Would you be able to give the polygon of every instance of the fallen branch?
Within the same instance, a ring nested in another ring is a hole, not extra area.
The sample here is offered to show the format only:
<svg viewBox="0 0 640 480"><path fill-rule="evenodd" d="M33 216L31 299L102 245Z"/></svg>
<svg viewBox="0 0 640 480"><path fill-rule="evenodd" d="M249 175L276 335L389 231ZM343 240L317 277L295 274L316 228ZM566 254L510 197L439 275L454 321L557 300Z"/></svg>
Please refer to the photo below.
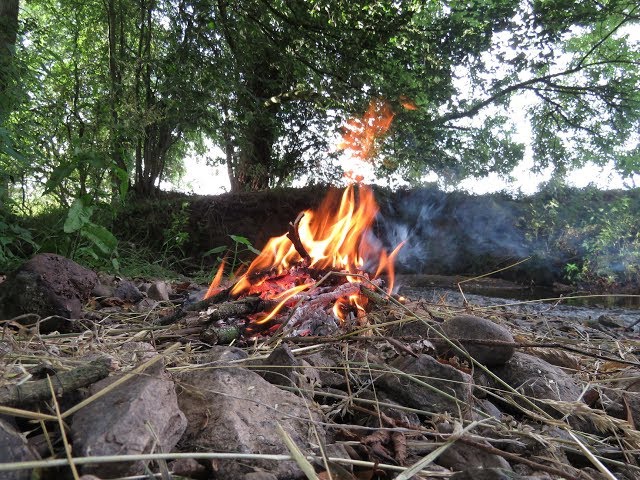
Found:
<svg viewBox="0 0 640 480"><path fill-rule="evenodd" d="M226 326L220 327L213 325L211 325L201 332L200 336L200 340L211 345L228 345L241 336L241 330L239 326Z"/></svg>
<svg viewBox="0 0 640 480"><path fill-rule="evenodd" d="M57 397L65 394L90 385L107 376L110 370L110 359L103 357L86 364L75 368L66 372L62 372L51 377L51 381L54 387ZM5 386L0 389L0 405L11 406L15 406L47 400L51 398L49 383L47 379L43 379L24 383L20 385Z"/></svg>
<svg viewBox="0 0 640 480"><path fill-rule="evenodd" d="M185 317L188 312L199 311L207 309L211 305L218 303L228 298L231 288L231 286L215 294L210 297L194 303L185 306L184 304L180 306L172 313L166 316L156 319L153 323L156 325L168 325L176 322Z"/></svg>
<svg viewBox="0 0 640 480"><path fill-rule="evenodd" d="M297 327L301 323L315 311L325 307L341 298L357 294L361 291L361 284L357 283L345 283L336 288L332 291L325 293L319 295L302 305L298 306L286 323L285 327Z"/></svg>
<svg viewBox="0 0 640 480"><path fill-rule="evenodd" d="M214 322L227 319L233 317L245 316L267 310L275 306L275 303L263 300L260 297L250 296L235 301L225 302L218 305L210 312L208 319L209 322Z"/></svg>

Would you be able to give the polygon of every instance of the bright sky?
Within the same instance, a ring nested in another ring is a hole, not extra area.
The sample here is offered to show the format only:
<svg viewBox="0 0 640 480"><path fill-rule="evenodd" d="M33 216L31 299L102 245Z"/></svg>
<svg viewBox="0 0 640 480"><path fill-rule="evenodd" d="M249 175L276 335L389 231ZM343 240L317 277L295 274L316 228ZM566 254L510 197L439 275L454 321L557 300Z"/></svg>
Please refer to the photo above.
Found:
<svg viewBox="0 0 640 480"><path fill-rule="evenodd" d="M230 188L226 167L221 166L213 167L206 165L206 158L222 157L224 153L216 147L212 146L210 152L205 156L190 156L185 161L185 175L178 185L163 184L162 189L171 189L203 195L213 195L228 192ZM525 194L532 194L537 190L540 184L551 178L551 168L539 174L531 173L533 162L529 146L522 163L514 170L513 175L515 182L511 183L495 174L479 179L467 179L459 184L458 189L464 190L478 194L482 194L506 190L512 192L520 191ZM577 187L582 187L593 184L603 189L625 188L625 184L620 176L616 174L612 166L602 168L589 165L568 174L568 182ZM527 145L531 136L530 127L526 121L516 121L518 132L518 139ZM425 182L437 181L437 175L432 174L425 177ZM636 184L640 184L640 176L636 175L634 179Z"/></svg>

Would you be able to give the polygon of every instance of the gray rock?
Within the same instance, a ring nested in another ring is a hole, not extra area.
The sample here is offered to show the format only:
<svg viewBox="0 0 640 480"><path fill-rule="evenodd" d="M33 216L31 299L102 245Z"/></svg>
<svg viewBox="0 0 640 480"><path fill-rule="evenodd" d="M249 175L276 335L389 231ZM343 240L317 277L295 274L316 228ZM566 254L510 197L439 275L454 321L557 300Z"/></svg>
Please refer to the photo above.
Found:
<svg viewBox="0 0 640 480"><path fill-rule="evenodd" d="M520 480L523 478L512 471L499 468L488 468L479 467L475 468L470 468L457 472L450 477L450 480Z"/></svg>
<svg viewBox="0 0 640 480"><path fill-rule="evenodd" d="M627 391L620 389L600 388L600 402L607 414L620 419L628 420L628 413L630 413L634 424L636 427L640 426L640 393L631 391Z"/></svg>
<svg viewBox="0 0 640 480"><path fill-rule="evenodd" d="M250 472L252 473L248 473L242 478L245 480L278 480L278 477L271 473L263 472Z"/></svg>
<svg viewBox="0 0 640 480"><path fill-rule="evenodd" d="M301 357L302 360L307 362L314 367L317 373L319 385L324 387L343 388L346 384L346 380L344 370L344 359L341 352L333 346L328 346L319 351Z"/></svg>
<svg viewBox="0 0 640 480"><path fill-rule="evenodd" d="M462 470L469 469L469 467L481 469L496 469L507 472L511 470L509 463L504 458L469 445L460 443L454 443L439 456L436 461L440 465L455 470ZM509 478L511 477L491 476L477 478L496 479ZM490 446L488 442L482 442L485 446Z"/></svg>
<svg viewBox="0 0 640 480"><path fill-rule="evenodd" d="M298 384L295 374L299 369L300 363L295 357L291 351L290 346L283 344L273 350L268 357L263 361L261 366L254 370L270 383L275 385L290 386L294 386Z"/></svg>
<svg viewBox="0 0 640 480"><path fill-rule="evenodd" d="M573 402L578 400L582 392L581 388L572 377L559 368L537 357L522 353L516 352L508 363L494 369L494 373L510 386L531 400L545 400ZM534 402L548 413L557 417L558 413L553 407L542 402ZM575 418L569 418L577 428L585 428L584 423ZM528 408L521 399L514 399Z"/></svg>
<svg viewBox="0 0 640 480"><path fill-rule="evenodd" d="M449 412L457 415L459 411L467 413L472 402L472 391L473 381L471 376L449 365L445 365L440 363L432 357L427 355L421 355L417 357L400 357L391 363L393 367L416 378L420 382L427 384L427 387L404 376L393 373L386 373L377 382L382 389L387 392L392 399L403 405L435 413Z"/></svg>
<svg viewBox="0 0 640 480"><path fill-rule="evenodd" d="M489 345L482 345L464 340L491 340L510 343L514 342L513 336L508 329L487 319L471 315L458 315L448 320L441 325L443 333L451 340L458 340L463 348L478 362L487 366L503 365L511 358L515 350L513 346ZM446 343L438 342L438 352L446 355L463 357L463 355L455 350Z"/></svg>
<svg viewBox="0 0 640 480"><path fill-rule="evenodd" d="M209 350L198 357L196 362L199 364L205 364L228 365L230 361L240 360L248 358L247 352L237 347L217 345L212 345Z"/></svg>
<svg viewBox="0 0 640 480"><path fill-rule="evenodd" d="M147 296L152 299L159 301L169 301L170 288L166 282L160 281L156 281L150 285L147 291Z"/></svg>
<svg viewBox="0 0 640 480"><path fill-rule="evenodd" d="M200 463L196 460L191 458L181 458L174 461L170 462L169 467L174 476L190 478L201 478L206 477L207 472L205 466Z"/></svg>
<svg viewBox="0 0 640 480"><path fill-rule="evenodd" d="M263 472L259 471L261 472L254 472L248 473L244 475L243 480L277 480L278 478L277 476L267 472Z"/></svg>
<svg viewBox="0 0 640 480"><path fill-rule="evenodd" d="M0 463L19 462L35 460L41 459L30 446L22 434L0 418ZM2 472L2 480L31 480L32 471L28 470L14 470L16 471Z"/></svg>
<svg viewBox="0 0 640 480"><path fill-rule="evenodd" d="M290 435L294 443L305 453L311 453L310 445L318 443L310 427L311 423L320 428L317 422L322 418L314 404L291 393L280 389L266 381L256 373L240 367L192 370L179 373L177 380L182 388L178 397L179 406L188 419L188 427L181 442L181 448L191 451L211 451L240 453L289 454L276 429L278 423ZM240 478L257 469L269 472L281 479L302 478L303 474L295 462L280 462L265 460L221 460L216 463L216 478ZM320 441L324 441L324 432L319 429Z"/></svg>
<svg viewBox="0 0 640 480"><path fill-rule="evenodd" d="M186 419L178 407L174 384L162 369L154 370L131 379L88 405L72 416L71 423L71 430L75 455L109 455L149 453L155 444L155 452L171 452L186 428ZM108 478L139 474L144 471L142 462L133 463L107 463L99 465L87 465L82 467L82 472ZM92 387L92 392L96 392L106 387L118 377L103 379ZM134 346L130 355L139 355L145 358L149 353L147 348Z"/></svg>
<svg viewBox="0 0 640 480"><path fill-rule="evenodd" d="M5 281L0 284L0 318L8 319L20 315L30 313L38 315L42 318L53 316L60 316L62 320L40 323L40 332L47 333L55 330L64 331L73 331L73 323L62 319L77 319L82 317L82 307L87 301L98 280L96 273L81 266L73 261L59 255L51 254L39 254L32 258L7 277Z"/></svg>
<svg viewBox="0 0 640 480"><path fill-rule="evenodd" d="M101 284L103 283L99 283L93 288L92 293L93 297L98 297L107 298L112 297L114 293L114 290L112 286Z"/></svg>
<svg viewBox="0 0 640 480"><path fill-rule="evenodd" d="M131 282L126 280L122 280L117 286L114 291L114 296L123 300L127 302L134 303L138 302L144 298L144 296L135 285Z"/></svg>

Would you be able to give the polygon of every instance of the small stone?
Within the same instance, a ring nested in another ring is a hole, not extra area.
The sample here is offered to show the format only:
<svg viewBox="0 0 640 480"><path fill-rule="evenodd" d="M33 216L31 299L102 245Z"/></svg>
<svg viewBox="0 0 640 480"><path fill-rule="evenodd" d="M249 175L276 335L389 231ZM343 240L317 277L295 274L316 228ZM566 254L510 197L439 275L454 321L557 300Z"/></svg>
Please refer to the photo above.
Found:
<svg viewBox="0 0 640 480"><path fill-rule="evenodd" d="M445 322L441 326L443 333L451 340L458 340L462 346L475 360L484 365L489 366L503 365L511 358L515 350L514 346L496 345L484 345L471 342L465 342L465 340L484 340L513 343L514 338L508 329L487 319L471 315L458 315ZM442 355L449 355L462 356L460 352L455 351L446 343L438 342Z"/></svg>
<svg viewBox="0 0 640 480"><path fill-rule="evenodd" d="M114 291L114 296L123 300L127 302L134 303L138 302L144 298L144 296L132 282L126 280L122 280L119 284Z"/></svg>
<svg viewBox="0 0 640 480"><path fill-rule="evenodd" d="M248 358L247 352L237 347L218 345L212 345L208 351L197 357L197 364L207 364L226 365L235 360L242 360Z"/></svg>
<svg viewBox="0 0 640 480"><path fill-rule="evenodd" d="M114 291L113 287L99 283L93 288L92 295L95 297L108 298L113 296L114 295Z"/></svg>
<svg viewBox="0 0 640 480"><path fill-rule="evenodd" d="M171 452L186 428L186 419L178 407L174 384L164 371L160 370L133 378L99 398L74 414L71 419L71 430L75 453L83 456L133 454L149 453L154 446L164 452ZM109 478L139 474L145 471L142 462L123 462L81 466L82 473L93 474ZM133 345L127 355L145 358L153 353L141 345ZM93 394L111 384L118 377L109 377L93 385L91 389Z"/></svg>
<svg viewBox="0 0 640 480"><path fill-rule="evenodd" d="M257 471L255 472L251 472L244 475L243 480L278 480L278 477L276 475L266 472Z"/></svg>
<svg viewBox="0 0 640 480"><path fill-rule="evenodd" d="M170 289L166 282L161 281L157 281L152 283L149 287L147 291L147 296L152 299L159 301L169 301Z"/></svg>
<svg viewBox="0 0 640 480"><path fill-rule="evenodd" d="M181 458L171 462L168 465L173 474L172 475L190 478L197 478L205 476L207 472L205 467L196 460L191 458Z"/></svg>
<svg viewBox="0 0 640 480"><path fill-rule="evenodd" d="M465 470L454 473L450 478L450 480L518 480L523 478L512 471L501 468L489 468L477 467L475 468L469 468Z"/></svg>
<svg viewBox="0 0 640 480"><path fill-rule="evenodd" d="M320 386L327 387L331 387L340 389L346 387L346 380L344 372L344 359L343 355L339 350L332 346L326 346L319 351L301 357L302 360L307 362L314 367L317 374L317 378Z"/></svg>
<svg viewBox="0 0 640 480"><path fill-rule="evenodd" d="M301 363L296 359L288 345L284 344L274 349L268 357L263 361L261 366L254 370L271 384L285 386L294 386L298 384L294 375Z"/></svg>
<svg viewBox="0 0 640 480"><path fill-rule="evenodd" d="M523 395L527 399L534 400L547 400L567 402L574 402L580 400L582 389L576 382L573 377L564 372L561 368L555 366L537 357L522 353L516 352L508 363L503 366L494 369L494 373L510 386ZM568 419L573 427L583 430L588 430L592 428L591 423L572 414ZM541 401L535 403L549 414L555 417L562 416L551 406ZM523 400L514 395L514 400L527 408L531 408Z"/></svg>

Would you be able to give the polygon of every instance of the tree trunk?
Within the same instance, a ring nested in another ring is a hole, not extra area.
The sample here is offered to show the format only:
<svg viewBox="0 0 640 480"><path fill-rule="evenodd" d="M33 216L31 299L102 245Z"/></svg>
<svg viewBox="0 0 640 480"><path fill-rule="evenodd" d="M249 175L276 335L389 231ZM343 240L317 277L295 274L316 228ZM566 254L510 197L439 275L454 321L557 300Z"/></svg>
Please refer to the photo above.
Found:
<svg viewBox="0 0 640 480"><path fill-rule="evenodd" d="M125 140L121 130L119 115L119 108L122 102L122 74L119 60L120 54L118 49L118 45L122 46L123 38L118 39L118 34L123 35L122 28L122 18L115 0L108 0L106 4L107 10L110 85L109 106L112 120L111 131L111 154L114 165L121 169L127 171L127 165L124 159ZM115 198L119 193L119 188L120 180L114 171L111 175L112 185L112 194Z"/></svg>
<svg viewBox="0 0 640 480"><path fill-rule="evenodd" d="M267 51L264 56L246 72L246 92L241 102L248 119L240 135L240 150L238 166L236 173L236 180L239 190L243 191L260 190L269 188L273 175L273 146L277 139L277 114L280 108L279 103L270 103L265 107L265 102L273 96L287 90L287 84L281 73L270 59Z"/></svg>
<svg viewBox="0 0 640 480"><path fill-rule="evenodd" d="M0 0L0 125L2 125L12 108L12 96L9 92L12 74L11 70L14 53L18 27L19 0ZM1 210L8 199L9 178L9 174L0 170L0 208Z"/></svg>
<svg viewBox="0 0 640 480"><path fill-rule="evenodd" d="M5 97L6 90L10 80L9 68L11 67L12 60L15 50L15 46L18 26L19 0L2 0L0 3L0 96ZM4 111L8 106L1 105L2 110L0 113L4 114Z"/></svg>

